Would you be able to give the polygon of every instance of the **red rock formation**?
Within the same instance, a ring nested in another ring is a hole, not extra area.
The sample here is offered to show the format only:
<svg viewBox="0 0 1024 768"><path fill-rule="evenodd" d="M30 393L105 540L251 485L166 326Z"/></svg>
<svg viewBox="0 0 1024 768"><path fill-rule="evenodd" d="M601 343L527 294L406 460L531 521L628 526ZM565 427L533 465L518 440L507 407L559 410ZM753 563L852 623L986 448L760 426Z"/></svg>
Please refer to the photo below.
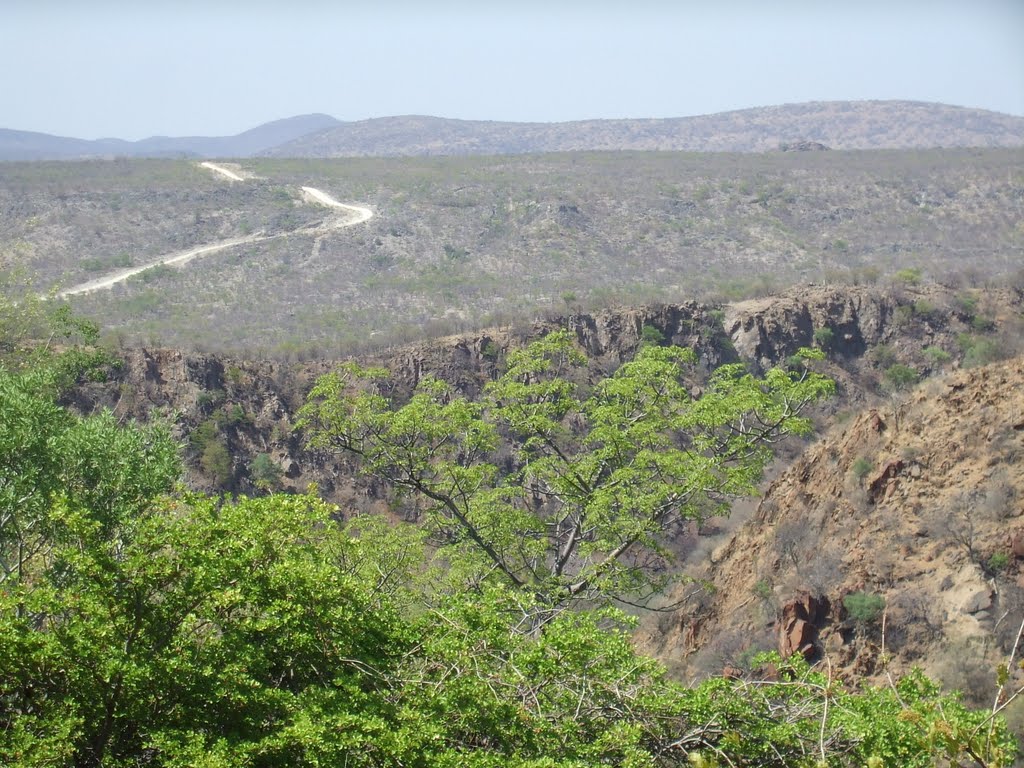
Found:
<svg viewBox="0 0 1024 768"><path fill-rule="evenodd" d="M829 600L822 598L817 598L806 592L785 602L781 609L782 618L779 623L779 652L784 658L798 652L809 660L817 653L816 647L819 625L826 617L830 608Z"/></svg>

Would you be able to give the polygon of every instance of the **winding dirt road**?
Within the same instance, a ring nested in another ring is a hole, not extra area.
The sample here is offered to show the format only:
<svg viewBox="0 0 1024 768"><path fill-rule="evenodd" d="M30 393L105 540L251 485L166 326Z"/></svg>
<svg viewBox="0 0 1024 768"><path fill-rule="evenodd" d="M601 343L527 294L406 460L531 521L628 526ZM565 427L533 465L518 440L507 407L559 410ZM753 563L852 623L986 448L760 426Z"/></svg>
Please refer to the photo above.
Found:
<svg viewBox="0 0 1024 768"><path fill-rule="evenodd" d="M263 242L287 237L294 234L318 234L363 223L373 217L373 211L369 208L342 203L317 188L303 186L302 191L307 202L345 211L348 215L322 222L319 226L311 229L307 228L291 233L268 235L256 234L217 242L161 256L146 264L116 271L102 277L81 283L59 292L58 298L110 288L142 272L158 266L180 266L197 257L245 244ZM203 162L199 165L232 181L246 181L243 177L224 167L211 162Z"/></svg>
<svg viewBox="0 0 1024 768"><path fill-rule="evenodd" d="M221 175L233 181L245 181L243 177L224 167L211 162L201 162L199 165Z"/></svg>

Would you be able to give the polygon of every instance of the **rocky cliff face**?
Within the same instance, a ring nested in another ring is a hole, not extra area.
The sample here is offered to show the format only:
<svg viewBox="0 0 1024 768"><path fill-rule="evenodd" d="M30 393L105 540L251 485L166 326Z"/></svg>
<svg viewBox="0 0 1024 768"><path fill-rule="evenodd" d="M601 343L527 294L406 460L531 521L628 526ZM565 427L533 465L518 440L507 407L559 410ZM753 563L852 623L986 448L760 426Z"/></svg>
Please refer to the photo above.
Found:
<svg viewBox="0 0 1024 768"><path fill-rule="evenodd" d="M1007 291L970 295L935 287L924 289L837 288L806 286L783 295L722 306L693 302L574 314L515 329L495 329L391 349L364 358L362 362L390 369L398 395L412 390L425 374L441 377L472 397L498 372L508 351L559 327L571 330L590 359L596 376L607 374L634 354L647 328L655 329L666 342L694 348L699 356L697 379L722 363L742 360L762 369L781 364L801 347L825 343L829 356L822 368L839 380L844 399L859 402L881 386L885 367L899 361L925 374L956 364L959 336L973 333L971 320L982 315L993 327L984 334L996 340L1001 328L1010 334L1020 313L1021 296ZM198 487L257 493L252 467L257 456L266 454L281 471L271 487L301 490L314 481L331 500L361 508L375 503L373 484L353 479L353 469L338 458L305 450L292 428L294 417L314 379L332 368L331 360L289 365L270 361L255 362L165 349L133 349L124 351L124 367L110 384L86 386L75 395L79 408L109 407L122 414L144 420L160 416L170 419L187 448L191 482ZM212 435L227 448L231 465L213 472L212 461L202 461ZM203 441L196 442L195 433L206 423ZM926 354L931 347L949 356Z"/></svg>
<svg viewBox="0 0 1024 768"><path fill-rule="evenodd" d="M882 407L866 410L828 433L770 485L751 519L726 537L691 574L710 585L710 595L697 594L673 622L647 628L642 641L649 649L692 671L711 672L726 664L735 670L759 648L801 653L813 659L828 659L836 673L858 676L904 671L917 664L980 703L991 703L994 665L1013 648L1024 614L1024 395L1024 357L938 377Z"/></svg>

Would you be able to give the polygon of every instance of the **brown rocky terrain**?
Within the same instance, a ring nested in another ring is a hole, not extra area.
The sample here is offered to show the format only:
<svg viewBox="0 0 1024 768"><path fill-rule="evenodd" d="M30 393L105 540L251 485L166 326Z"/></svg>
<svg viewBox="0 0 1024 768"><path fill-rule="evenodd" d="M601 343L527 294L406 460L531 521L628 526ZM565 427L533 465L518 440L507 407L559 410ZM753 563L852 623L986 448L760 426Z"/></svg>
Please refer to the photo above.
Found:
<svg viewBox="0 0 1024 768"><path fill-rule="evenodd" d="M691 574L708 584L708 592L696 592L687 609L645 632L642 644L694 674L748 665L754 649L803 652L811 659L826 659L837 673L860 677L902 672L916 664L964 693L977 704L991 704L995 666L1013 649L1024 612L1024 360L1017 359L939 376L886 404L862 411L832 429L770 485L751 519L731 533ZM866 618L849 599L866 593L883 599Z"/></svg>

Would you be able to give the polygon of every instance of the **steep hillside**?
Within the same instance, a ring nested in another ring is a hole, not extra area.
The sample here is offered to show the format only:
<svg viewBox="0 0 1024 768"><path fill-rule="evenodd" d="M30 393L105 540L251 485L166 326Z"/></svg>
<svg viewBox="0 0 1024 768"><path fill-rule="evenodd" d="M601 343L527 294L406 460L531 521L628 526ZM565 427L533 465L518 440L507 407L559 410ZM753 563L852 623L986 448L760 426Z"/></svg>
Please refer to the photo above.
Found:
<svg viewBox="0 0 1024 768"><path fill-rule="evenodd" d="M274 157L311 157L511 154L587 150L662 150L708 152L757 152L791 148L812 148L815 142L834 149L911 149L933 147L1012 147L1024 145L1024 118L997 113L931 103L900 101L844 101L781 105L692 117L661 119L590 120L561 123L522 123L454 120L423 116L387 117L343 124L267 150L264 154Z"/></svg>
<svg viewBox="0 0 1024 768"><path fill-rule="evenodd" d="M858 414L828 432L770 486L751 519L711 551L707 561L690 572L707 583L707 591L690 589L687 610L647 630L642 643L696 675L733 667L738 675L758 648L803 651L810 659L826 658L838 674L869 676L921 666L978 703L991 703L995 664L1013 649L1024 612L1024 358L950 373Z"/></svg>

